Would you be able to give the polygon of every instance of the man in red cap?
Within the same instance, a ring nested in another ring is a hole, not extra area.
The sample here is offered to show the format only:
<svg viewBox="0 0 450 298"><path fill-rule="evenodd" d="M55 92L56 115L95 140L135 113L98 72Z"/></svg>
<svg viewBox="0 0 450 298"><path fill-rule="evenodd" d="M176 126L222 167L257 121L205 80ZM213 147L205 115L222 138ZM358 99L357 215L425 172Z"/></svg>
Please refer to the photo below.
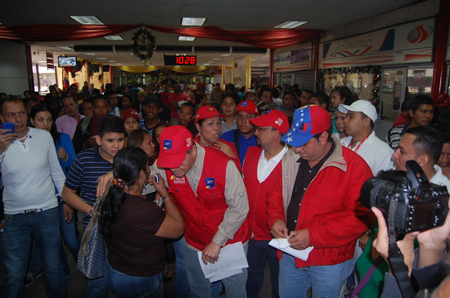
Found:
<svg viewBox="0 0 450 298"><path fill-rule="evenodd" d="M286 253L278 253L280 258L279 289L280 297L306 297L306 293L312 286L313 297L338 297L341 287L354 268L355 262L353 258L357 239L367 230L373 219L371 212L362 206L359 200L360 189L364 182L373 175L366 162L357 154L341 145L340 141L332 134L331 118L327 111L318 106L310 105L295 111L292 128L280 139L292 147L283 157L281 165L276 171L274 181L267 194L268 224L274 237L288 239L291 249L300 250L313 247L305 261Z"/></svg>
<svg viewBox="0 0 450 298"><path fill-rule="evenodd" d="M249 147L256 145L256 141L255 134L256 127L249 120L256 118L259 114L258 109L255 103L251 101L246 100L238 104L237 108L235 112L236 116L236 120L238 129L231 130L221 135L221 138L234 144L235 147L239 156L240 162L243 166L246 153Z"/></svg>
<svg viewBox="0 0 450 298"><path fill-rule="evenodd" d="M250 237L250 229L246 219L248 211L248 200L244 184L239 171L233 161L220 151L208 146L202 147L194 141L190 132L182 126L176 125L163 130L160 136L160 149L159 158L157 163L158 171L165 180L169 189L169 192L183 215L186 228L185 233L186 244L185 255L186 270L190 289L195 297L211 297L212 293L210 280L204 278L198 257L198 252L202 251L202 260L205 264L217 262L221 247L226 245L239 242L243 243L244 251L247 251L247 242ZM222 279L228 297L246 297L245 286L247 279L247 270L243 269L241 273ZM166 200L171 198L161 198Z"/></svg>
<svg viewBox="0 0 450 298"><path fill-rule="evenodd" d="M264 275L264 269L268 260L271 273L272 291L272 298L279 297L278 290L278 281L279 267L275 248L268 245L272 238L270 230L267 226L267 215L266 194L274 180L276 169L282 166L280 162L288 148L280 139L289 129L288 119L282 111L276 110L271 110L264 115L258 118L249 120L256 127L255 138L256 136L257 146L253 146L248 149L243 170L244 177L244 181L247 191L249 202L249 212L248 216L252 235L249 245L247 260L249 265L248 272L247 289L247 297L259 297Z"/></svg>

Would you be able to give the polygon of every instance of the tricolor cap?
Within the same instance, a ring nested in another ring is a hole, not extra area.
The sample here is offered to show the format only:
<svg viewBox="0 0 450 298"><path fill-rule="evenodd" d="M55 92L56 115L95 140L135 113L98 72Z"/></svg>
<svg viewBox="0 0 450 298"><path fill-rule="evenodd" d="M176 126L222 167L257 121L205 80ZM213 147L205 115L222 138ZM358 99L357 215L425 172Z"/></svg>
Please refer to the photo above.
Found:
<svg viewBox="0 0 450 298"><path fill-rule="evenodd" d="M176 125L165 128L160 135L160 149L159 156L157 162L157 166L162 168L166 168L170 169L179 167L183 162L185 158L186 154L192 147L194 143L191 132L184 127L180 125Z"/></svg>
<svg viewBox="0 0 450 298"><path fill-rule="evenodd" d="M315 105L308 105L308 106L297 109L294 114L292 125L291 129L281 138L281 142L282 141L291 146L296 147L300 147L304 145L315 135L323 132L327 130L331 127L331 118L329 114L326 110L319 106Z"/></svg>
<svg viewBox="0 0 450 298"><path fill-rule="evenodd" d="M204 106L199 108L195 116L195 118L194 123L197 124L197 122L201 119L209 119L218 116L222 118L223 118L227 117L223 114L220 114L217 109L211 106Z"/></svg>
<svg viewBox="0 0 450 298"><path fill-rule="evenodd" d="M130 117L132 117L136 119L138 121L140 121L140 116L136 109L130 108L122 112L122 116L121 116L123 120L125 120Z"/></svg>
<svg viewBox="0 0 450 298"><path fill-rule="evenodd" d="M253 114L259 115L258 109L256 105L253 101L245 100L247 101L241 101L243 102L239 103L236 109L235 114L240 111L247 112L245 113L251 114L255 113Z"/></svg>
<svg viewBox="0 0 450 298"><path fill-rule="evenodd" d="M373 105L373 104L366 100L357 100L350 105L346 105L340 104L338 110L339 108L339 111L347 115L348 111L358 112L362 112L374 122L376 121L378 116L377 115L376 109Z"/></svg>
<svg viewBox="0 0 450 298"><path fill-rule="evenodd" d="M289 126L288 119L282 111L276 110L273 109L266 112L266 114L258 118L252 119L250 119L250 123L258 127L271 126L277 130L282 134L286 134L289 129Z"/></svg>

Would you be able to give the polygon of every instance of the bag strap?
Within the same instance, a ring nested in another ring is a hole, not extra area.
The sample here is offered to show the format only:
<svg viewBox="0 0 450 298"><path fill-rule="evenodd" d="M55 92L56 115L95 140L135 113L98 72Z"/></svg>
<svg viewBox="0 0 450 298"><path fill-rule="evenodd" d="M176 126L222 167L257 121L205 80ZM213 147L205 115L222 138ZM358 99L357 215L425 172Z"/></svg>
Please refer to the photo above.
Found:
<svg viewBox="0 0 450 298"><path fill-rule="evenodd" d="M364 276L360 283L358 285L354 290L352 293L352 295L356 295L357 296L360 292L363 289L370 279L375 270L383 260L383 259L380 254L375 260L373 264L366 274Z"/></svg>
<svg viewBox="0 0 450 298"><path fill-rule="evenodd" d="M235 129L234 134L234 142L235 148L236 150L238 155L238 159L240 159L240 155L239 142L239 133L238 129Z"/></svg>
<svg viewBox="0 0 450 298"><path fill-rule="evenodd" d="M92 118L92 116L86 116L83 120L81 128L83 136L86 131Z"/></svg>
<svg viewBox="0 0 450 298"><path fill-rule="evenodd" d="M96 222L101 211L101 206L107 195L109 191L109 190L113 184L112 183L108 183L104 192L103 196L97 198L94 204L91 218L83 234L83 235L80 248L84 255L88 256L87 247L88 243Z"/></svg>

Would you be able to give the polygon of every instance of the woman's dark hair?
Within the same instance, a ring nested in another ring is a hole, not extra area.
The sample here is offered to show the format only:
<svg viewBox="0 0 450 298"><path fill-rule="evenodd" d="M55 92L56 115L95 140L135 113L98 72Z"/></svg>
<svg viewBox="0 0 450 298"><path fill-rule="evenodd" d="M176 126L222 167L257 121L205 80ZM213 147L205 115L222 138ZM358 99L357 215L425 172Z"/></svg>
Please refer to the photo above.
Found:
<svg viewBox="0 0 450 298"><path fill-rule="evenodd" d="M238 105L240 101L237 94L232 93L228 92L227 92L225 93L224 93L220 101L220 104L222 104L223 100L228 97L231 97L235 102L236 106Z"/></svg>
<svg viewBox="0 0 450 298"><path fill-rule="evenodd" d="M30 112L30 118L35 119L37 113L46 111L52 114L52 113L45 105L41 104L37 104L33 106ZM50 133L53 139L55 146L59 143L60 145L60 137L61 133L58 132L54 121L52 121L52 125L50 131Z"/></svg>
<svg viewBox="0 0 450 298"><path fill-rule="evenodd" d="M200 94L196 94L195 97L195 104L198 105L199 105L201 101L202 101L205 96L204 94L198 93Z"/></svg>
<svg viewBox="0 0 450 298"><path fill-rule="evenodd" d="M148 167L146 154L140 147L127 147L117 152L113 160L113 172L115 179L120 179L124 181L126 187L133 186L138 179L141 171L142 170L146 171ZM106 238L111 239L113 236L110 230L110 226L118 220L122 214L122 206L126 199L126 194L120 186L113 185L106 196L101 208L101 211L99 219L99 232Z"/></svg>
<svg viewBox="0 0 450 298"><path fill-rule="evenodd" d="M144 139L144 135L149 133L148 131L141 128L133 131L132 131L128 137L127 143L127 147L140 147Z"/></svg>
<svg viewBox="0 0 450 298"><path fill-rule="evenodd" d="M340 87L335 87L330 93L330 97L333 91L339 93L341 100L343 100L343 104L346 105L351 105L353 101L353 96L351 91L348 87L342 86L338 86Z"/></svg>

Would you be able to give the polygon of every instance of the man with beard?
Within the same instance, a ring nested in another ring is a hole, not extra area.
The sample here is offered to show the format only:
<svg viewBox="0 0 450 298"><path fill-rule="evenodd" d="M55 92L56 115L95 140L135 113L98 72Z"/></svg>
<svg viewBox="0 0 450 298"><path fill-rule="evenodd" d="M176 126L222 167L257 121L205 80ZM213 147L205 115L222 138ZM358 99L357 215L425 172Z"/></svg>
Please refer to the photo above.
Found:
<svg viewBox="0 0 450 298"><path fill-rule="evenodd" d="M281 166L280 162L289 148L281 141L281 137L289 130L288 118L280 110L271 110L259 118L249 120L256 128L255 134L257 145L249 148L243 169L244 182L246 187L249 203L249 210L248 217L252 233L252 237L249 241L249 247L247 258L249 266L248 271L248 278L246 288L248 297L259 297L264 275L264 269L268 260L271 273L272 289L272 298L279 297L278 292L278 280L279 266L275 248L269 246L269 242L272 238L270 231L267 225L267 213L266 194L274 179L277 168Z"/></svg>

